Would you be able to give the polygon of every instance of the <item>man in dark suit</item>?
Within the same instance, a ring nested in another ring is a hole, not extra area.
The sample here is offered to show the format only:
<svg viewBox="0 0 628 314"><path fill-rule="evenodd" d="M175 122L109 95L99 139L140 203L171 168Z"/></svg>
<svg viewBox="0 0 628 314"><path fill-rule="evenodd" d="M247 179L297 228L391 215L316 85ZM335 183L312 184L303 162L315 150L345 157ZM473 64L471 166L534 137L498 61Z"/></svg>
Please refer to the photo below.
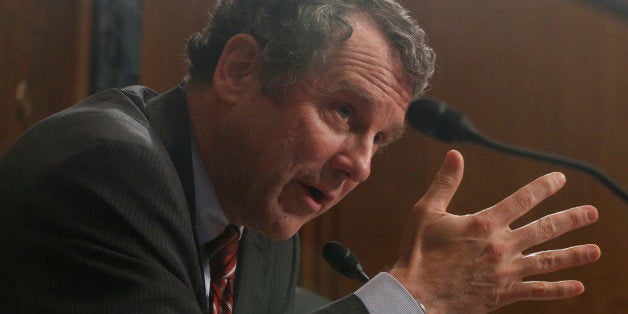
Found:
<svg viewBox="0 0 628 314"><path fill-rule="evenodd" d="M408 102L421 95L433 70L433 53L425 44L424 34L398 5L389 1L220 1L209 26L189 42L190 75L185 83L161 95L139 86L105 91L47 119L26 132L0 160L0 312L122 313L207 313L210 309L209 270L205 246L230 224L244 231L239 241L233 310L242 313L289 313L294 300L299 250L297 232L304 223L327 211L368 176L372 155L401 135ZM402 252L396 267L375 277L360 290L323 308L320 312L421 312L424 305L428 312L484 312L518 300L563 298L580 294L584 287L577 281L531 283L520 281L526 276L591 262L599 258L599 250L594 244L524 256L521 251L573 229L596 221L596 208L583 206L553 215L513 231L507 225L565 184L563 175L556 173L539 178L500 203L476 214L461 217L448 214L445 210L462 177L462 156L450 151L431 188L416 205L401 244Z"/></svg>

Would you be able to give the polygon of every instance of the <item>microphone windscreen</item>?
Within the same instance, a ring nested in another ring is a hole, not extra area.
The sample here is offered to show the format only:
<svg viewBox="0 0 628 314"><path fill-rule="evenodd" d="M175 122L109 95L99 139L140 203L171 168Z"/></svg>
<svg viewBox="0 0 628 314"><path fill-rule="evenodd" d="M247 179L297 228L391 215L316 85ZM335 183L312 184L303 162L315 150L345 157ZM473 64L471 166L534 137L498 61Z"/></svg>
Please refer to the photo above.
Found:
<svg viewBox="0 0 628 314"><path fill-rule="evenodd" d="M475 130L469 120L456 110L448 106L444 103L428 97L423 97L414 101L410 104L406 114L406 122L412 127L436 139L447 142L463 142L467 140L470 134Z"/></svg>
<svg viewBox="0 0 628 314"><path fill-rule="evenodd" d="M357 258L350 251L350 250L341 244L335 241L330 241L324 245L322 250L322 254L325 260L335 269L342 274L346 275L352 271L358 263Z"/></svg>

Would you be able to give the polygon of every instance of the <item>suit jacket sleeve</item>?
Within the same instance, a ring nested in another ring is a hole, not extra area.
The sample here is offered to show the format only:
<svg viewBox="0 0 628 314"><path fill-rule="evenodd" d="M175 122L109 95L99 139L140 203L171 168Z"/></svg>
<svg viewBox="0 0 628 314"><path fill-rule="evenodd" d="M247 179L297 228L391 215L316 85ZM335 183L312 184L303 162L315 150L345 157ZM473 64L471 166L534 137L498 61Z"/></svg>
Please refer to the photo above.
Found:
<svg viewBox="0 0 628 314"><path fill-rule="evenodd" d="M334 302L324 307L313 312L317 314L329 314L352 313L358 314L362 313L367 314L370 313L361 300L355 294L351 294Z"/></svg>
<svg viewBox="0 0 628 314"><path fill-rule="evenodd" d="M179 182L171 165L164 162L164 158L146 145L130 142L103 142L83 149L47 170L33 185L24 201L16 208L13 261L17 303L24 312L105 313L200 313L201 306L193 287L193 277L200 277L190 220L183 194L174 182Z"/></svg>

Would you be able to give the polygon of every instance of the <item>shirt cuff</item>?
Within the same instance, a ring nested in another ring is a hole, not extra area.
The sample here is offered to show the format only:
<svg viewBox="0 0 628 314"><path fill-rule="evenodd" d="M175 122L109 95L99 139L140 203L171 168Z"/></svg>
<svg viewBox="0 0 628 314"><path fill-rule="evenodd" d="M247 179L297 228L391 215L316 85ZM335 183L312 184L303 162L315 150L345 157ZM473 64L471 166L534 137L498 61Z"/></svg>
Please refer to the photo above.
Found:
<svg viewBox="0 0 628 314"><path fill-rule="evenodd" d="M413 297L393 276L386 272L381 272L371 279L354 293L359 297L370 313L413 313L426 314L423 305L416 301Z"/></svg>

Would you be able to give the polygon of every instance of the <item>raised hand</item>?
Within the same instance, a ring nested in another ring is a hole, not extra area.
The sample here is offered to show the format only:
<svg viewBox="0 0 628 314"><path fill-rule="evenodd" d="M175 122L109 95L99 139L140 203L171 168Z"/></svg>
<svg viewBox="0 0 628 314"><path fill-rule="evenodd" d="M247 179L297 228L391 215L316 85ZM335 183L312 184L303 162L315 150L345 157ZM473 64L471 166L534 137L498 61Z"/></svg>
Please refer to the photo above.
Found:
<svg viewBox="0 0 628 314"><path fill-rule="evenodd" d="M558 191L566 182L562 173L550 173L533 181L497 204L474 214L460 216L447 213L447 208L462 179L464 166L462 156L458 151L450 151L427 192L414 206L400 246L400 256L396 266L389 272L419 301L425 306L428 313L484 313L510 303L522 300L546 300L572 297L583 292L585 288L581 282L573 280L554 282L542 282L522 281L525 277L594 262L600 257L600 249L595 245L591 244L524 255L520 252L570 231L595 222L599 214L593 206L580 206L544 217L518 229L512 230L509 225L547 197Z"/></svg>

